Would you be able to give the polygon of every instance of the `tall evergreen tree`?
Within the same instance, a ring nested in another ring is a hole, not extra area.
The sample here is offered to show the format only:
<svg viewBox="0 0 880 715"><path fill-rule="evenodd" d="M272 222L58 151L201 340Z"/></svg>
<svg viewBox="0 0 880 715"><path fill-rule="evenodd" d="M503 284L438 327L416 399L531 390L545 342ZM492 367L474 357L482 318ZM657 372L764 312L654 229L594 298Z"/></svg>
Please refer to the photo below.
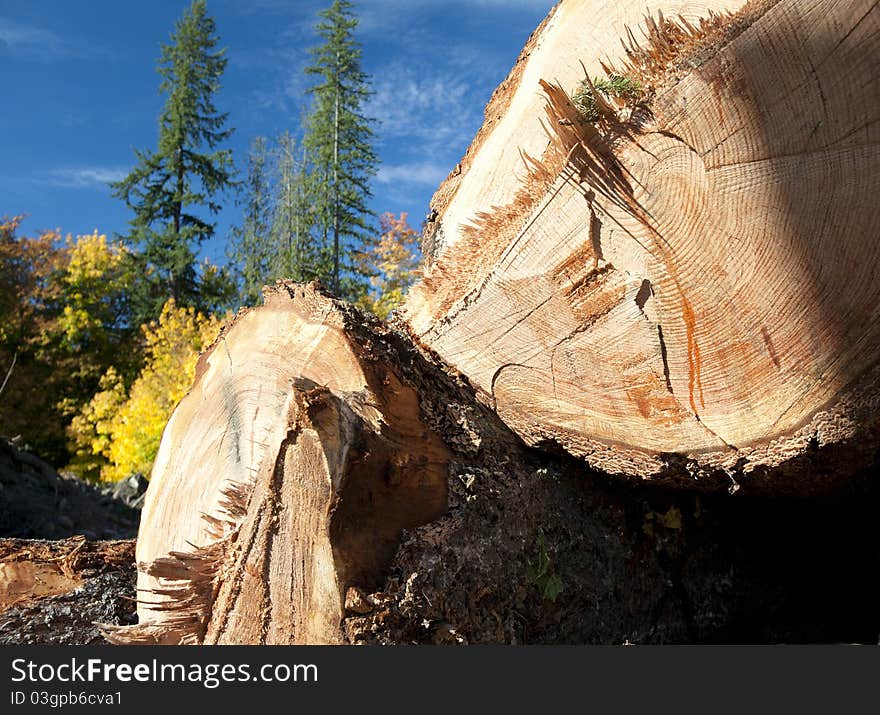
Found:
<svg viewBox="0 0 880 715"><path fill-rule="evenodd" d="M303 146L298 146L288 131L279 137L277 153L277 187L272 234L272 241L276 258L273 268L275 276L305 282L321 276L320 257L310 237L313 219L311 207L312 197L307 154Z"/></svg>
<svg viewBox="0 0 880 715"><path fill-rule="evenodd" d="M224 50L217 50L218 39L214 20L208 16L205 0L194 0L175 27L170 44L162 46L158 70L161 77L160 89L167 97L160 119L157 151L136 151L137 164L127 177L112 185L116 197L122 198L134 212L129 240L143 248L141 255L148 268L138 299L140 318L156 317L167 297L172 296L181 304L207 308L219 297L204 293L222 287L215 274L203 281L195 261L196 248L214 233L215 225L196 212L202 208L210 215L219 212L218 197L233 184L231 150L219 148L233 131L226 128L227 114L218 112L213 101L227 62Z"/></svg>
<svg viewBox="0 0 880 715"><path fill-rule="evenodd" d="M241 301L249 305L259 304L262 286L269 281L276 261L270 234L273 224L273 202L269 174L267 140L263 137L256 137L252 143L248 159L247 176L244 186L242 226L233 229L229 255L239 274Z"/></svg>
<svg viewBox="0 0 880 715"><path fill-rule="evenodd" d="M310 88L312 103L303 141L312 162L311 177L315 193L315 225L313 231L322 248L323 257L321 274L342 297L355 300L367 291L367 278L358 274L352 258L371 238L370 220L373 216L366 204L371 196L370 181L375 174L378 160L372 146L371 121L362 112L370 95L369 78L361 69L361 49L353 34L358 21L348 0L334 0L321 14L316 30L324 42L312 50L312 62L305 71L316 78L316 84Z"/></svg>

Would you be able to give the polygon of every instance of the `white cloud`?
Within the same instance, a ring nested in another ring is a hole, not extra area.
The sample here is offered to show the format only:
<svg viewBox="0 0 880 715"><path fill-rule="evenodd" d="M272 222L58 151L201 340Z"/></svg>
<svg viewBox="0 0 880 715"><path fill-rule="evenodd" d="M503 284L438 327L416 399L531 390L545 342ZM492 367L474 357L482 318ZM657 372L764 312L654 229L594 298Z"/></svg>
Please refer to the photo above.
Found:
<svg viewBox="0 0 880 715"><path fill-rule="evenodd" d="M429 153L466 143L480 124L485 98L473 91L479 84L469 77L447 71L425 71L393 62L375 75L373 83L374 93L367 107L366 113L379 121L377 133L385 143L407 141L412 143L411 150Z"/></svg>
<svg viewBox="0 0 880 715"><path fill-rule="evenodd" d="M113 54L106 48L90 40L77 40L61 36L48 29L16 22L0 16L0 51L5 50L30 60L51 61L63 58L70 58L107 61Z"/></svg>
<svg viewBox="0 0 880 715"><path fill-rule="evenodd" d="M426 162L391 165L382 165L378 171L376 179L380 184L394 184L398 183L436 186L440 184L450 171L451 167L444 164Z"/></svg>
<svg viewBox="0 0 880 715"><path fill-rule="evenodd" d="M506 71L512 66L515 56L499 58L490 48L452 42L445 36L441 45L426 13L443 11L452 5L505 18L513 11L535 9L545 14L555 4L554 0L355 0L354 10L359 22L356 32L368 47L380 37L388 54L402 58L388 62L377 68L366 63L374 93L365 113L381 121L376 130L381 141L404 139L418 140L432 148L464 147L482 122L482 110L491 92L504 75L498 73L499 68ZM288 0L256 0L242 4L234 0L220 0L241 14L262 13L284 15L274 21L279 26L271 38L256 48L240 48L229 55L236 70L252 75L261 73L263 86L252 90L245 100L255 113L290 113L294 124L306 102L305 91L313 80L302 72L310 60L307 49L317 42L313 29L323 3L316 2L292 3Z"/></svg>
<svg viewBox="0 0 880 715"><path fill-rule="evenodd" d="M62 168L50 170L47 182L53 185L68 188L92 188L105 187L108 183L119 181L127 175L128 169L116 167L79 167L75 168Z"/></svg>
<svg viewBox="0 0 880 715"><path fill-rule="evenodd" d="M61 45L60 38L50 31L27 25L20 24L4 18L0 18L0 44L4 45L11 50L26 49L41 49L51 52L57 51Z"/></svg>

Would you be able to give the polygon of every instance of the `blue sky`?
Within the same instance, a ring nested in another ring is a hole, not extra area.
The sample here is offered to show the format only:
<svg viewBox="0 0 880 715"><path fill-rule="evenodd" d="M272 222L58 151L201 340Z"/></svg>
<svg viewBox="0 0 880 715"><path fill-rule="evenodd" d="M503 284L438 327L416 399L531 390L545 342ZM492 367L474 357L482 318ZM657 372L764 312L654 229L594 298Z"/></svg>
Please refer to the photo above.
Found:
<svg viewBox="0 0 880 715"><path fill-rule="evenodd" d="M0 0L0 76L5 110L0 117L0 215L28 214L23 233L52 228L76 235L98 230L109 234L124 233L130 215L124 204L111 196L105 182L122 177L134 163L132 148L155 149L158 117L163 102L155 69L160 47L189 3L184 0L125 2L118 0ZM553 4L553 0L356 0L365 71L371 75L374 93L368 113L376 119L377 149L382 163L373 185L373 211L407 211L415 228L422 223L433 191L462 155L482 121L482 111L496 85L506 76L527 38ZM274 136L287 129L297 132L305 105L303 67L316 40L313 31L318 13L330 0L208 0L229 62L217 102L236 130L229 144L239 165L243 164L250 141L257 135ZM218 218L217 238L203 249L214 260L223 262L225 236L240 214L231 196Z"/></svg>

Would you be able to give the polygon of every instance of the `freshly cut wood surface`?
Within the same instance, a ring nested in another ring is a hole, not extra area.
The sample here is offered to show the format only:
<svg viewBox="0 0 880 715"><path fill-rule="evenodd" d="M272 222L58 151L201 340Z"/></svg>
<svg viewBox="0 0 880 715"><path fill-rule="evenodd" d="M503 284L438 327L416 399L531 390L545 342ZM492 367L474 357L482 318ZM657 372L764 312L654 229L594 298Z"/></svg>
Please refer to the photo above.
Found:
<svg viewBox="0 0 880 715"><path fill-rule="evenodd" d="M579 626L604 641L621 626L607 626L598 598L631 615L673 582L687 633L699 632L694 614L723 612L711 573L729 574L731 562L723 548L690 575L713 585L708 600L690 595L682 542L660 557L669 533L703 529L702 497L678 493L658 500L585 478L583 465L563 454L526 449L498 416L529 445L560 446L608 473L713 490L742 485L803 494L874 459L878 445L880 293L874 178L880 166L880 37L876 2L770 0L730 5L672 4L690 15L648 17L644 37L624 25L640 20L643 3L564 0L533 37L512 76L492 100L487 121L460 168L439 190L427 237L432 261L406 305L407 324L384 325L312 287L283 283L266 290L264 307L241 313L200 360L194 385L166 428L147 494L138 543L138 626L105 629L117 643L257 643L418 642L466 642L460 623L484 641L519 640L516 621L533 588L543 602L571 592L570 614L594 608ZM621 74L645 89L640 100L617 100L590 90L596 114L586 121L567 95L583 77L587 73ZM568 540L568 568L550 569L549 540ZM778 532L755 536L752 554L763 554ZM657 601L637 623L654 622L667 606ZM714 541L697 539L684 552L702 553ZM734 540L738 550L753 526L748 522ZM735 14L699 14L726 8Z"/></svg>
<svg viewBox="0 0 880 715"><path fill-rule="evenodd" d="M516 88L490 106L489 128L435 200L434 259L406 305L413 334L481 387L504 420L531 444L554 442L609 473L654 477L683 465L694 480L721 469L735 480L781 468L818 473L853 470L873 456L877 441L880 262L880 224L874 198L880 160L880 12L875 1L791 0L714 4L714 10L741 10L731 16L673 19L676 3L636 30L645 4L628 0L611 4L564 0L545 23L518 66ZM642 107L603 106L597 123L583 124L567 96L584 76L582 60L590 77L612 70L639 79L650 92ZM684 2L696 16L711 8Z"/></svg>
<svg viewBox="0 0 880 715"><path fill-rule="evenodd" d="M564 0L555 6L527 42L509 75L495 91L485 111L485 121L463 159L437 191L432 201L433 219L428 226L428 254L436 254L454 246L464 237L478 213L504 207L513 202L527 173L520 152L539 158L547 147L547 134L543 128L545 99L538 83L543 79L571 89L583 79L585 68L591 77L602 74L602 62L626 60L626 53L621 43L628 27L636 28L649 14L660 9L668 16L681 16L693 23L713 12L738 11L747 0L666 0L660 4L639 0ZM420 314L414 302L412 317L413 325L420 330L436 316L429 310Z"/></svg>
<svg viewBox="0 0 880 715"><path fill-rule="evenodd" d="M265 306L242 313L200 359L193 388L178 406L165 431L146 498L137 546L140 625L129 629L108 629L108 639L118 642L277 644L338 641L347 588L353 583L370 586L381 577L383 567L393 555L401 530L434 519L446 509L446 447L420 420L417 393L400 381L391 366L374 358L376 348L366 337L352 338L340 306L311 286L280 284L265 291Z"/></svg>

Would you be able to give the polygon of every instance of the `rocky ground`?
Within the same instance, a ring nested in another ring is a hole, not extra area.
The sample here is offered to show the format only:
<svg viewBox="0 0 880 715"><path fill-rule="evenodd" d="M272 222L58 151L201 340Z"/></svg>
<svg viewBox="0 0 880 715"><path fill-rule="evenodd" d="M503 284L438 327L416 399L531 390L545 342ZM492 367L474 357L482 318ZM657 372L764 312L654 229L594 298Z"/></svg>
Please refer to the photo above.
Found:
<svg viewBox="0 0 880 715"><path fill-rule="evenodd" d="M59 539L80 535L90 540L135 538L137 531L141 504L147 480L138 474L110 487L99 488L72 475L60 475L49 464L7 439L0 437L0 537Z"/></svg>
<svg viewBox="0 0 880 715"><path fill-rule="evenodd" d="M135 573L134 544L146 482L139 474L110 487L99 488L70 475L58 474L51 466L12 441L0 437L0 644L85 644L104 643L96 623L125 624L135 622Z"/></svg>
<svg viewBox="0 0 880 715"><path fill-rule="evenodd" d="M0 644L11 645L38 644L73 644L80 645L105 643L97 624L127 625L135 622L135 585L136 575L133 540L109 541L88 541L83 536L53 541L18 539L0 539Z"/></svg>

